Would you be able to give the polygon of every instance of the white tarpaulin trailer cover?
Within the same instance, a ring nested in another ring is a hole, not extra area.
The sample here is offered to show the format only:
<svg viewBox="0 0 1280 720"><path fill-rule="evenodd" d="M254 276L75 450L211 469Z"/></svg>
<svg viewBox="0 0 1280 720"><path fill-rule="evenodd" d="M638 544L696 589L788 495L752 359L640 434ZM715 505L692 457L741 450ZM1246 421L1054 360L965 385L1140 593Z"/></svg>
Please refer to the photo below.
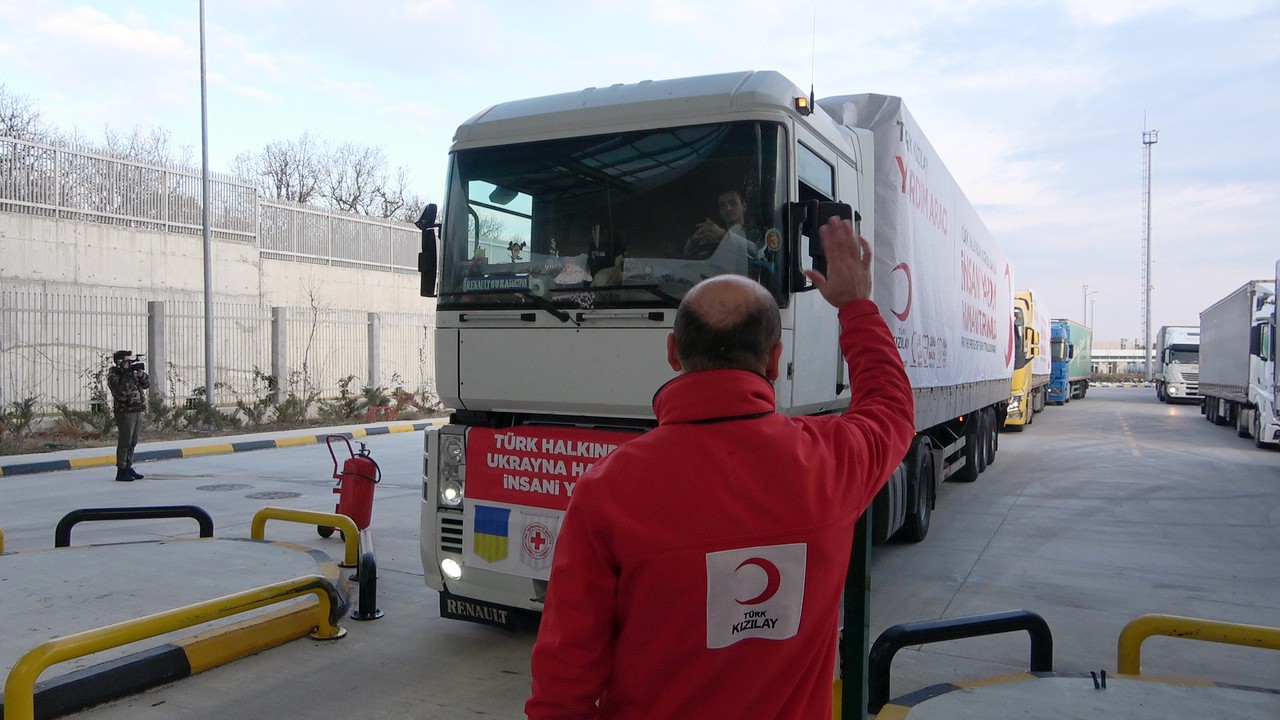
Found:
<svg viewBox="0 0 1280 720"><path fill-rule="evenodd" d="M874 138L875 187L873 240L875 249L875 298L897 341L913 387L939 387L1010 378L1013 366L1013 271L1011 265L899 97L861 93L824 99L818 104L840 124L872 131Z"/></svg>

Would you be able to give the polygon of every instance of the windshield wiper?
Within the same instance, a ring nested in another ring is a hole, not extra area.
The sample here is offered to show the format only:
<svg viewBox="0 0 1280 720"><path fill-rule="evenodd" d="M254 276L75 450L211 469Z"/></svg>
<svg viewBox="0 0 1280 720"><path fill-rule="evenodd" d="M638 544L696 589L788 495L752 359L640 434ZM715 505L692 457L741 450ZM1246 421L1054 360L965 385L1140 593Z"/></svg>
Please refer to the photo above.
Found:
<svg viewBox="0 0 1280 720"><path fill-rule="evenodd" d="M440 297L444 299L453 299L471 296L492 296L513 294L528 301L552 315L562 322L572 322L576 325L578 324L569 313L559 309L549 300L525 288L500 288L447 293L442 293Z"/></svg>

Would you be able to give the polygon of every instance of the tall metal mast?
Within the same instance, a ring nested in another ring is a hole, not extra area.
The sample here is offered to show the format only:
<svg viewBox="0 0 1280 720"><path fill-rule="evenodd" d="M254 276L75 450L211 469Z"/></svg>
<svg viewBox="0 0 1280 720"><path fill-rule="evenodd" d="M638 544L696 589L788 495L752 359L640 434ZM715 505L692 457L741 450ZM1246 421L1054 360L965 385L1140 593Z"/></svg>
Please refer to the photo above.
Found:
<svg viewBox="0 0 1280 720"><path fill-rule="evenodd" d="M1142 280L1143 284L1143 299L1142 303L1144 316L1143 327L1144 338L1143 349L1145 380L1151 382L1153 375L1151 356L1151 294L1153 286L1151 276L1151 164L1152 146L1158 142L1158 130L1144 130L1143 134L1144 156L1144 177L1143 198L1145 209L1145 222L1142 240L1143 266Z"/></svg>

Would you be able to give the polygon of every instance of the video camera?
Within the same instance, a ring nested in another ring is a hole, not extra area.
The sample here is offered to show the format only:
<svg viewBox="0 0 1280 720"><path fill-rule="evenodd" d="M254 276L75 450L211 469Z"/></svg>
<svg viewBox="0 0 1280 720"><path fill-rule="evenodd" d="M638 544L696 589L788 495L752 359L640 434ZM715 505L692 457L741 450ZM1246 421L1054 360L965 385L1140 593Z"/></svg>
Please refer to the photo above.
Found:
<svg viewBox="0 0 1280 720"><path fill-rule="evenodd" d="M146 367L143 359L147 356L144 354L135 355L134 358L125 369L135 372L145 372Z"/></svg>

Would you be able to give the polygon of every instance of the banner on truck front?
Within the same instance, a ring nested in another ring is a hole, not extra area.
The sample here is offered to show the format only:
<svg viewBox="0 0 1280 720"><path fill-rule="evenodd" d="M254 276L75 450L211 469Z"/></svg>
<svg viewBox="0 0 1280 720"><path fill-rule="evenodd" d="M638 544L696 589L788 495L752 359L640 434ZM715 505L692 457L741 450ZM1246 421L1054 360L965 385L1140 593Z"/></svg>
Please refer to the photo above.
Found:
<svg viewBox="0 0 1280 720"><path fill-rule="evenodd" d="M467 566L542 580L548 579L555 545L566 510L579 478L620 444L637 436L633 433L560 428L518 427L506 429L471 428L468 432L464 519L464 562Z"/></svg>

